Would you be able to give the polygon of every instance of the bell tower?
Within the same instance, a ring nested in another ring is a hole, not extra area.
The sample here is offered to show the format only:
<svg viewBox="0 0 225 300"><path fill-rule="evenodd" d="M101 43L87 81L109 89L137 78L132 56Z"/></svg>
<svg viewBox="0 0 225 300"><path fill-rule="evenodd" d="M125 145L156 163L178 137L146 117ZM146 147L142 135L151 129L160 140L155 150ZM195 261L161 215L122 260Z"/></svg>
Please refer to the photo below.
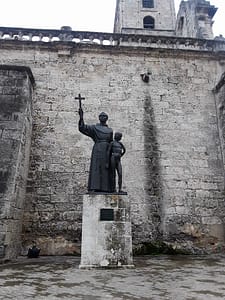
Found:
<svg viewBox="0 0 225 300"><path fill-rule="evenodd" d="M141 34L162 35L171 36L175 35L175 27L176 21L174 0L117 0L117 4L116 9L114 25L114 33L135 34Z"/></svg>
<svg viewBox="0 0 225 300"><path fill-rule="evenodd" d="M213 18L218 9L213 5L210 4L210 1L202 0L189 0L187 1L181 1L179 10L178 12L176 28L176 35L178 36L195 38L206 39L212 39L214 38L212 25L214 24Z"/></svg>

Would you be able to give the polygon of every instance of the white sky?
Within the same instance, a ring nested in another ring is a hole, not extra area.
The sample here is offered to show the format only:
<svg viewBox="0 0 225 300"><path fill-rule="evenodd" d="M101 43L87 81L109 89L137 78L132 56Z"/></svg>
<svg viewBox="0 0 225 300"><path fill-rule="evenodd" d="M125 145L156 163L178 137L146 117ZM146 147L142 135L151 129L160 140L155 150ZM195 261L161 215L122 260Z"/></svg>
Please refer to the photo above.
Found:
<svg viewBox="0 0 225 300"><path fill-rule="evenodd" d="M71 26L73 30L86 31L93 31L112 32L113 28L116 0L39 0L35 1L29 0L6 0L1 2L1 9L0 26L5 27L20 27L48 29L60 29L61 26ZM214 18L214 34L216 35L223 34L225 37L225 0L210 0L211 4L215 5L219 9ZM181 0L175 0L176 8L177 10Z"/></svg>

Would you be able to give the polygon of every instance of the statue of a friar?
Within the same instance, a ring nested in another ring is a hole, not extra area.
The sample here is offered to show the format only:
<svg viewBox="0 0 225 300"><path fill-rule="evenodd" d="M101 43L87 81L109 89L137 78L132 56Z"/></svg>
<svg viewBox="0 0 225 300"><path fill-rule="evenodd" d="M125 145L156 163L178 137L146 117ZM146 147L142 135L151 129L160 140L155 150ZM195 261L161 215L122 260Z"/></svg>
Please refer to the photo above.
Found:
<svg viewBox="0 0 225 300"><path fill-rule="evenodd" d="M88 184L88 191L97 193L100 192L106 193L110 193L114 192L113 183L112 172L108 166L110 158L109 157L109 148L110 144L113 140L113 130L107 126L108 115L104 112L100 113L99 118L100 123L93 125L87 125L84 123L83 112L81 105L80 104L79 113L80 118L79 121L79 131L83 134L91 137L94 142L93 150L92 151L90 168Z"/></svg>

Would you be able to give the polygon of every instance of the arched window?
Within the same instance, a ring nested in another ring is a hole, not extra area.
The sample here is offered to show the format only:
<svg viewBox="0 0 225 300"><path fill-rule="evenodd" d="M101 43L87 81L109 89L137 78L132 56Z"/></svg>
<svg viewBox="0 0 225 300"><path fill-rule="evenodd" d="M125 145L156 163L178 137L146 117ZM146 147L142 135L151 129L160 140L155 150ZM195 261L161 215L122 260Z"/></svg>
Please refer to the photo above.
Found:
<svg viewBox="0 0 225 300"><path fill-rule="evenodd" d="M143 20L143 24L144 28L149 29L154 29L155 27L155 22L154 18L150 16L146 16Z"/></svg>
<svg viewBox="0 0 225 300"><path fill-rule="evenodd" d="M144 8L154 8L154 0L142 0L143 9Z"/></svg>

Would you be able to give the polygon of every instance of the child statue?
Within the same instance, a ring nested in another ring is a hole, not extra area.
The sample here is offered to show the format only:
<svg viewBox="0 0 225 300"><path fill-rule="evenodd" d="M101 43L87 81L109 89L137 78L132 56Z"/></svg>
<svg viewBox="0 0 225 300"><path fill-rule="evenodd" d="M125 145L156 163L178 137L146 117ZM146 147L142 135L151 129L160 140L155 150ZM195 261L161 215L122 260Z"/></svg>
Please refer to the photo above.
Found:
<svg viewBox="0 0 225 300"><path fill-rule="evenodd" d="M110 143L108 152L109 152L110 161L111 165L112 175L112 181L113 191L116 192L116 172L118 176L118 192L120 193L124 193L122 190L122 172L121 157L125 154L126 150L124 146L120 141L122 138L122 133L118 132L116 132L114 136L114 140Z"/></svg>

